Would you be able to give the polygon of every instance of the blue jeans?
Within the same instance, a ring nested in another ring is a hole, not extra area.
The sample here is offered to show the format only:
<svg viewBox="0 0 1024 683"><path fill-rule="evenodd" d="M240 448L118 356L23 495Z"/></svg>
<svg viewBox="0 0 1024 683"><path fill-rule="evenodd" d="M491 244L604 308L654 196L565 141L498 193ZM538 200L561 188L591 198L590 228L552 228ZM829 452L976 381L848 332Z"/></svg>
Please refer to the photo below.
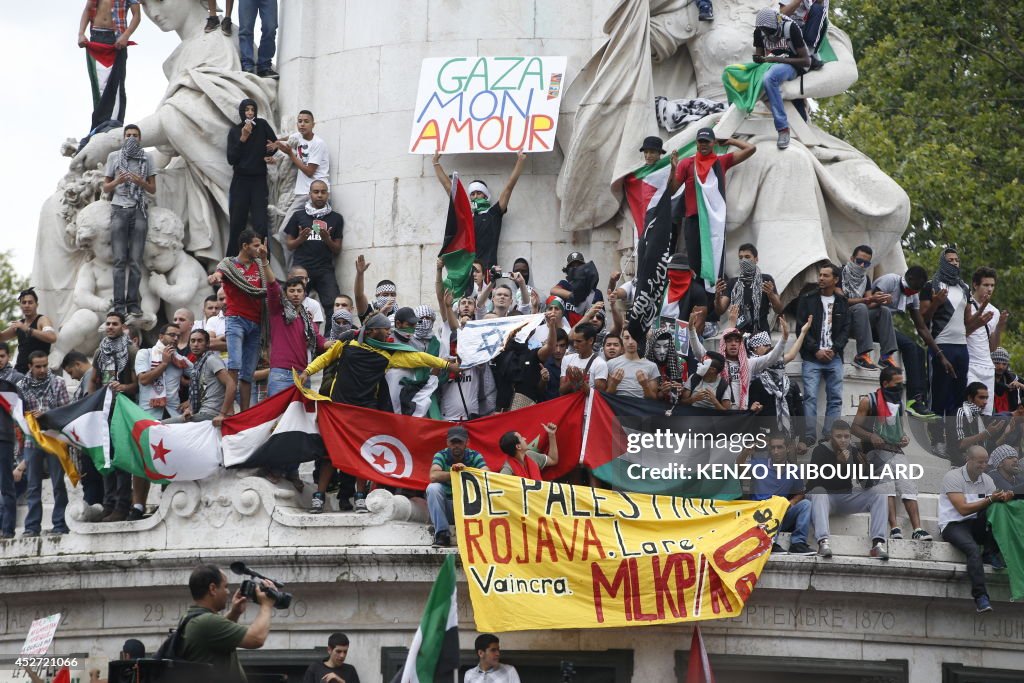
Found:
<svg viewBox="0 0 1024 683"><path fill-rule="evenodd" d="M242 69L249 69L254 67L259 71L270 70L276 50L276 33L278 26L278 5L277 0L240 0L239 7L239 41ZM257 15L260 17L262 29L258 54L254 61L254 32Z"/></svg>
<svg viewBox="0 0 1024 683"><path fill-rule="evenodd" d="M792 532L791 539L791 544L802 543L806 543L807 541L812 509L810 500L804 498L795 504L791 505L787 510L782 521L779 531L784 532Z"/></svg>
<svg viewBox="0 0 1024 683"><path fill-rule="evenodd" d="M54 531L68 531L65 519L65 512L68 502L68 496L64 481L64 472L58 458L35 446L26 445L24 455L27 466L28 489L27 494L28 511L25 520L25 531L41 532L42 512L43 514L42 498L43 461L47 459L50 472L50 479L53 490L54 504L51 521Z"/></svg>
<svg viewBox="0 0 1024 683"><path fill-rule="evenodd" d="M271 368L269 373L267 394L268 398L288 389L294 386L294 382L292 374L292 369L276 368ZM308 379L303 386L307 388L312 387Z"/></svg>
<svg viewBox="0 0 1024 683"><path fill-rule="evenodd" d="M16 496L13 476L14 456L14 443L10 441L0 441L0 532L7 534L13 534L15 529L16 515Z"/></svg>
<svg viewBox="0 0 1024 683"><path fill-rule="evenodd" d="M781 130L789 127L787 116L784 109L784 103L781 93L781 87L784 82L797 78L799 74L795 68L788 64L774 64L768 71L763 80L763 88L767 97L773 117L776 130Z"/></svg>
<svg viewBox="0 0 1024 683"><path fill-rule="evenodd" d="M450 525L454 520L453 503L452 499L446 495L444 487L439 483L429 483L426 492L426 498L430 517L436 534L449 531Z"/></svg>
<svg viewBox="0 0 1024 683"><path fill-rule="evenodd" d="M113 290L114 308L121 311L126 307L138 310L140 303L141 268L148 229L148 217L144 215L139 207L127 207L111 206L111 242L113 254Z"/></svg>
<svg viewBox="0 0 1024 683"><path fill-rule="evenodd" d="M237 371L240 380L251 384L252 380L260 355L260 348L261 328L260 324L239 316L227 316L225 320L225 334L228 353L227 368L231 371Z"/></svg>
<svg viewBox="0 0 1024 683"><path fill-rule="evenodd" d="M818 391L820 380L824 378L826 385L826 410L822 434L827 435L830 431L832 422L840 416L842 405L843 371L842 353L841 351L829 362L825 363L815 360L802 360L802 379L804 387L804 410L806 437L813 442L816 438L818 407Z"/></svg>

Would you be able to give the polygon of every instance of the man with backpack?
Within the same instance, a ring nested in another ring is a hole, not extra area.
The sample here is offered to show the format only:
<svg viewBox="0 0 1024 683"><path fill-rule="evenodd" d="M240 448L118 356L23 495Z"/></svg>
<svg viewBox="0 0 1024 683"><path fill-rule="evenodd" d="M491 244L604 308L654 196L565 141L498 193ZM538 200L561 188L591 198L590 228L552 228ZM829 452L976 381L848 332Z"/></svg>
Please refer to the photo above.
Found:
<svg viewBox="0 0 1024 683"><path fill-rule="evenodd" d="M777 148L786 149L790 143L790 131L780 87L784 82L793 80L807 72L811 66L811 58L800 30L792 19L769 6L758 11L756 15L753 41L755 50L753 61L758 64L767 63L774 64L763 77L763 89L768 100L778 134Z"/></svg>

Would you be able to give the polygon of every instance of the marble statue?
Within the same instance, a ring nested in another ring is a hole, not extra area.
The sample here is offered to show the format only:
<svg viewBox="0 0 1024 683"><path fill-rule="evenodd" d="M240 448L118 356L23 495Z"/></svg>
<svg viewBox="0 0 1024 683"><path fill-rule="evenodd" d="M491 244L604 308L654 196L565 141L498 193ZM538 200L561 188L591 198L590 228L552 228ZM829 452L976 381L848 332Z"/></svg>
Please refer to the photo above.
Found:
<svg viewBox="0 0 1024 683"><path fill-rule="evenodd" d="M566 159L559 176L560 222L564 230L578 231L613 222L624 231L620 245L631 245L633 226L624 211L620 180L639 165L638 143L647 135L659 134L653 97L726 99L720 77L725 65L750 61L754 14L767 4L762 0L716 0L714 22L698 22L696 5L686 0L618 0L604 27L608 39L567 90L562 109L576 107L575 119L558 130ZM676 149L692 141L699 127L714 125L719 136L742 135L758 147L758 154L728 173L727 271L735 271L735 245L748 241L758 244L761 262L770 264L778 286L791 298L803 281L801 274L823 258L845 263L856 244L871 244L883 273L906 268L899 242L909 220L909 197L865 155L842 141L801 120L788 102L794 143L784 152L775 147L776 134L767 108L759 106L749 117L734 108L693 123L666 142L666 149ZM803 96L824 97L840 94L856 81L857 70L848 36L832 25L828 37L838 59L803 77ZM800 97L800 79L786 83L782 93L788 101Z"/></svg>
<svg viewBox="0 0 1024 683"><path fill-rule="evenodd" d="M79 249L92 256L78 270L72 297L73 312L64 320L59 332L58 339L50 359L51 367L59 367L59 363L69 351L76 350L90 356L98 346L102 332L101 327L106 314L113 307L113 263L110 228L111 204L104 199L89 204L78 212L75 224L75 242ZM144 277L140 285L141 305L145 315L136 326L146 331L154 326L159 302ZM155 208L150 210L151 220L161 219L160 213L168 211Z"/></svg>
<svg viewBox="0 0 1024 683"><path fill-rule="evenodd" d="M149 289L163 304L164 319L173 321L174 311L180 308L186 308L193 311L202 311L204 297L213 291L206 283L207 271L199 261L184 251L184 225L180 218L171 211L158 206L151 210L149 226L143 260L146 269Z"/></svg>
<svg viewBox="0 0 1024 683"><path fill-rule="evenodd" d="M238 103L245 98L255 99L262 117L275 121L276 82L241 71L237 45L219 31L204 33L203 28L207 12L205 5L197 0L163 0L144 4L146 14L162 31L176 31L182 42L163 64L169 85L155 113L134 122L141 128L144 145L158 148L169 160L159 171L157 205L169 209L182 218L185 230L185 250L208 263L216 262L223 256L227 224L228 194L232 173L224 155L228 128L238 122ZM92 169L105 162L108 154L121 146L122 132L118 129L94 136L72 163L72 169Z"/></svg>

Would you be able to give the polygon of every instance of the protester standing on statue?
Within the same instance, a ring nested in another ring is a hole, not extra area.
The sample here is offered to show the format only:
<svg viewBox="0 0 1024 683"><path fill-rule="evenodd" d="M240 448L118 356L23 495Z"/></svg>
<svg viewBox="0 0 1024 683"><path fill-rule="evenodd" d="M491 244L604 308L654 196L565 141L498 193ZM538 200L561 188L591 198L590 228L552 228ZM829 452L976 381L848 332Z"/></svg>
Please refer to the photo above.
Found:
<svg viewBox="0 0 1024 683"><path fill-rule="evenodd" d="M121 150L113 152L107 158L102 192L111 194L111 241L114 265L113 274L114 310L133 318L141 318L140 296L141 272L148 228L148 195L156 192L156 166L151 155L142 148L141 130L137 126L129 125L124 127L124 138Z"/></svg>
<svg viewBox="0 0 1024 683"><path fill-rule="evenodd" d="M802 32L795 22L771 6L758 11L755 17L753 43L755 50L753 61L758 64L769 63L774 65L764 74L763 89L768 100L778 135L777 147L784 150L790 145L790 131L781 91L782 83L798 78L810 69L812 62Z"/></svg>
<svg viewBox="0 0 1024 683"><path fill-rule="evenodd" d="M17 356L14 367L17 372L23 375L27 373L29 364L28 358L31 352L38 350L49 353L51 346L57 339L57 332L53 323L48 317L38 312L38 296L32 287L19 292L18 300L23 316L20 320L10 322L7 328L0 332L0 341L5 342L16 337L18 342L17 351Z"/></svg>
<svg viewBox="0 0 1024 683"><path fill-rule="evenodd" d="M140 0L86 0L79 26L78 46L87 50L87 66L92 87L93 109L89 135L83 140L83 144L108 121L114 121L119 125L125 121L126 95L125 90L127 51L130 38L141 22ZM129 9L132 16L129 24L127 16Z"/></svg>
<svg viewBox="0 0 1024 683"><path fill-rule="evenodd" d="M241 121L229 129L227 139L227 162L234 168L228 197L229 209L229 238L226 249L228 257L237 254L239 236L246 228L247 222L261 238L266 239L268 232L268 217L267 212L269 193L267 181L268 160L276 151L276 133L267 121L259 117L256 100L246 98L240 102L238 110Z"/></svg>
<svg viewBox="0 0 1024 683"><path fill-rule="evenodd" d="M747 142L733 138L717 142L719 146L736 147L738 151L718 156L714 149L716 138L712 128L702 128L696 134L696 155L679 160L676 151L671 154L675 172L670 183L670 188L673 193L680 187L684 187L684 216L682 224L682 239L676 234L674 240L677 252L684 244L687 252L687 261L697 276L704 279L710 292L722 271L720 261L725 235L726 207L725 201L726 193L725 174L731 167L748 159L756 152L756 147ZM699 196L706 211L698 212L698 184L700 188ZM706 217L703 226L700 218L702 214Z"/></svg>
<svg viewBox="0 0 1024 683"><path fill-rule="evenodd" d="M328 145L320 136L314 134L315 121L312 113L308 110L301 110L296 119L297 132L276 141L276 148L288 156L297 171L291 206L286 210L278 232L285 231L293 215L302 211L312 198L311 194L312 184L316 181L324 182L329 191L330 177L330 157Z"/></svg>
<svg viewBox="0 0 1024 683"><path fill-rule="evenodd" d="M507 210L512 193L524 167L527 156L524 152L519 151L511 174L496 203L492 203L492 194L487 185L482 180L475 180L469 183L467 189L474 216L474 225L476 240L476 256L482 264L484 273L497 263L497 251L501 233L503 217ZM447 194L451 193L452 182L450 177L444 170L440 162L441 154L438 150L433 157L433 166L435 175Z"/></svg>
<svg viewBox="0 0 1024 683"><path fill-rule="evenodd" d="M209 16L204 28L204 33L210 33L214 31L219 27L225 36L232 36L232 24L231 17L235 0L226 0L225 14L223 20L219 19L217 3L215 0L209 0Z"/></svg>
<svg viewBox="0 0 1024 683"><path fill-rule="evenodd" d="M276 34L278 26L278 0L239 0L239 43L242 71L253 73L263 78L278 79L278 73L271 67L276 51ZM254 33L257 14L261 23L261 36L257 54L254 43Z"/></svg>
<svg viewBox="0 0 1024 683"><path fill-rule="evenodd" d="M306 270L310 289L316 291L322 305L330 305L338 296L340 291L335 274L335 259L341 251L344 220L340 214L334 211L330 203L330 190L325 180L313 180L302 209L295 212L284 229L286 246L293 254L293 264Z"/></svg>
<svg viewBox="0 0 1024 683"><path fill-rule="evenodd" d="M228 370L235 382L240 382L240 409L244 411L250 408L253 378L259 358L267 292L267 279L266 270L269 265L266 247L261 237L253 231L247 229L240 235L238 256L224 259L217 265L217 271L209 277L210 284L221 284L226 295L225 332L228 351Z"/></svg>

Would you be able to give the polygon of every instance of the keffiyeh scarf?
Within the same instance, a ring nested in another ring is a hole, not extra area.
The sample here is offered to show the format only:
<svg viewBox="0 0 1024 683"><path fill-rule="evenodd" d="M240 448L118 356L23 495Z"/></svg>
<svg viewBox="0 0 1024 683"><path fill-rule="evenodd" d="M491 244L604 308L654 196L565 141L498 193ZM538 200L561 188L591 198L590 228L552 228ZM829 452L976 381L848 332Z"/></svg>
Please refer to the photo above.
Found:
<svg viewBox="0 0 1024 683"><path fill-rule="evenodd" d="M205 393L205 388L201 382L202 373L205 365L214 352L210 351L206 351L194 364L191 373L191 379L189 389L189 402L193 416L199 412Z"/></svg>
<svg viewBox="0 0 1024 683"><path fill-rule="evenodd" d="M294 323L296 319L301 319L303 325L307 351L311 358L315 356L317 336L310 314L301 303L297 306L286 298L282 298L282 313L286 324L290 325Z"/></svg>
<svg viewBox="0 0 1024 683"><path fill-rule="evenodd" d="M436 318L436 314L430 306L422 305L413 308L418 320L415 327L414 337L421 341L429 341L433 336L433 328Z"/></svg>
<svg viewBox="0 0 1024 683"><path fill-rule="evenodd" d="M124 334L114 338L104 336L100 343L97 355L97 369L102 376L118 378L128 365L129 353L129 337Z"/></svg>
<svg viewBox="0 0 1024 683"><path fill-rule="evenodd" d="M313 206L312 202L307 200L305 207L306 214L314 218L321 218L331 213L333 210L329 201L322 209L317 209Z"/></svg>
<svg viewBox="0 0 1024 683"><path fill-rule="evenodd" d="M118 172L133 173L129 162L134 161L140 163L140 171L139 176L144 179L149 176L148 160L137 138L133 137L125 138L120 151L118 163ZM133 183L126 183L129 196L134 200L145 217L147 213L145 191L140 185Z"/></svg>
<svg viewBox="0 0 1024 683"><path fill-rule="evenodd" d="M750 326L755 327L759 324L764 282L762 273L758 267L751 259L741 259L739 263L740 269L740 274L735 283L731 295L731 303L740 307L740 311L737 324L741 330ZM744 290L749 288L751 294L750 298L751 304L749 308L745 304Z"/></svg>
<svg viewBox="0 0 1024 683"><path fill-rule="evenodd" d="M866 285L866 268L857 264L849 261L844 267L841 275L842 281L843 291L847 298L860 298L864 296Z"/></svg>

